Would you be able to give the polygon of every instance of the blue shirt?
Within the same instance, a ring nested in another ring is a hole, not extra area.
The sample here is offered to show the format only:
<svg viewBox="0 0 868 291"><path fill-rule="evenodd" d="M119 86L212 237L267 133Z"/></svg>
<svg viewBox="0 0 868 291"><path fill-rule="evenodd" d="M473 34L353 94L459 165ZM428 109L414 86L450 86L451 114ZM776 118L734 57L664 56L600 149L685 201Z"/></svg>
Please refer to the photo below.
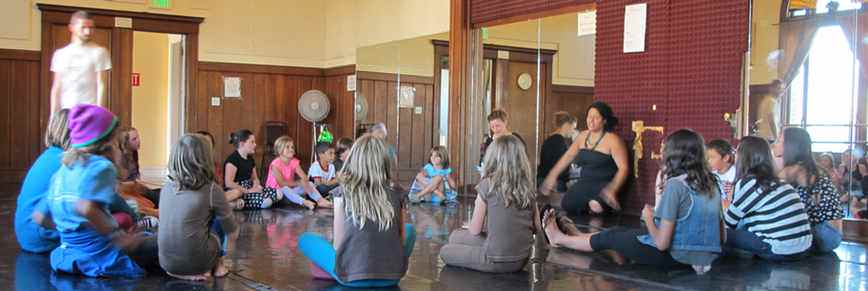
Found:
<svg viewBox="0 0 868 291"><path fill-rule="evenodd" d="M51 251L59 245L59 238L57 232L52 229L47 229L33 222L31 216L34 210L46 195L49 188L51 178L60 167L63 151L57 147L49 147L40 155L31 167L25 177L17 202L14 222L16 237L22 249L30 252L39 253Z"/></svg>
<svg viewBox="0 0 868 291"><path fill-rule="evenodd" d="M82 200L87 200L99 204L107 218L116 225L109 210L110 205L119 201L123 202L115 191L117 180L117 172L112 162L104 157L95 155L88 155L82 160L75 161L71 167L65 166L61 167L54 176L51 182L52 184L44 201L40 205L38 211L45 213L50 213L58 231L62 232L74 232L84 228L88 220L77 211L77 203Z"/></svg>
<svg viewBox="0 0 868 291"><path fill-rule="evenodd" d="M428 177L441 176L445 177L451 174L452 170L451 168L439 169L439 170L434 168L432 164L428 163L423 168L426 173Z"/></svg>

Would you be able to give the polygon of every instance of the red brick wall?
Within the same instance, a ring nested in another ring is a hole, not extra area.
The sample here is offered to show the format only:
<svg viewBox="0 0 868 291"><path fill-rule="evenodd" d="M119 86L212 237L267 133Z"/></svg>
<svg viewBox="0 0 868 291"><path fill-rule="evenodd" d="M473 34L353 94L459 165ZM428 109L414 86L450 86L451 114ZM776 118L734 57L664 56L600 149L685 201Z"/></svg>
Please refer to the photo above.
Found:
<svg viewBox="0 0 868 291"><path fill-rule="evenodd" d="M748 46L749 1L739 0L649 0L645 1L625 0L597 1L597 15L595 97L610 104L621 121L617 131L631 149L634 136L629 124L634 120L644 120L647 125L663 125L668 133L680 128L691 128L704 135L706 139L731 137L731 129L722 119L724 112L734 112L739 106L742 57ZM660 160L650 160L650 150L658 151L662 136L655 133L644 133L645 156L640 162L640 177L631 183L622 201L628 213L640 213L643 204L653 202L653 181ZM648 10L645 53L623 54L624 6L636 3L648 3ZM654 104L658 110L651 110Z"/></svg>

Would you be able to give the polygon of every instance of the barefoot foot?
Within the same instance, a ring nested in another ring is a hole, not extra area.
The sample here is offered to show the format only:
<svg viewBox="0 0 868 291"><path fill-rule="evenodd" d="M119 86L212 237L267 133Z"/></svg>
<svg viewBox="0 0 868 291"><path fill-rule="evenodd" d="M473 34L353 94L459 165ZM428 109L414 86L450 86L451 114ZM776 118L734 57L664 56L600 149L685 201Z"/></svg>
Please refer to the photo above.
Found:
<svg viewBox="0 0 868 291"><path fill-rule="evenodd" d="M210 272L204 274L194 275L180 275L174 274L167 272L167 274L175 278L192 281L205 281L209 279L210 277Z"/></svg>

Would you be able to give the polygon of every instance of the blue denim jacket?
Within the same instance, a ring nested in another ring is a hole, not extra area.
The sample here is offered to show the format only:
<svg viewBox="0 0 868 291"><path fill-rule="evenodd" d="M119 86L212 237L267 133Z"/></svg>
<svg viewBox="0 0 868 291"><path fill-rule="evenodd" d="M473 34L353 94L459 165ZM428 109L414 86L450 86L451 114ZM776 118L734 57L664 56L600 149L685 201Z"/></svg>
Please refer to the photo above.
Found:
<svg viewBox="0 0 868 291"><path fill-rule="evenodd" d="M713 252L717 253L721 252L721 232L720 228L721 212L721 203L719 194L711 195L701 195L691 188L689 188L690 208L684 216L677 219L670 248L670 251L696 251ZM638 237L639 241L644 244L656 247L654 240L649 233ZM660 221L659 218L655 218L655 223L659 225Z"/></svg>

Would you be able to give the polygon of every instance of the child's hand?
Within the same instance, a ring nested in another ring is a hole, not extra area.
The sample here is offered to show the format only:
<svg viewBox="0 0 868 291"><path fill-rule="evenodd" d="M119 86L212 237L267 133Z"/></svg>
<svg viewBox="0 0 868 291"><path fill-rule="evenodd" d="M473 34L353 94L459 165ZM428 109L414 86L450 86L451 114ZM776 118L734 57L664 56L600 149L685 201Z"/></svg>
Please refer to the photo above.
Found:
<svg viewBox="0 0 868 291"><path fill-rule="evenodd" d="M647 222L645 223L652 221L653 219L654 213L654 209L652 205L646 204L643 209L642 212L642 218Z"/></svg>
<svg viewBox="0 0 868 291"><path fill-rule="evenodd" d="M137 249L142 242L144 237L142 233L131 234L118 230L121 234L116 235L113 239L114 244L123 250L127 252Z"/></svg>

